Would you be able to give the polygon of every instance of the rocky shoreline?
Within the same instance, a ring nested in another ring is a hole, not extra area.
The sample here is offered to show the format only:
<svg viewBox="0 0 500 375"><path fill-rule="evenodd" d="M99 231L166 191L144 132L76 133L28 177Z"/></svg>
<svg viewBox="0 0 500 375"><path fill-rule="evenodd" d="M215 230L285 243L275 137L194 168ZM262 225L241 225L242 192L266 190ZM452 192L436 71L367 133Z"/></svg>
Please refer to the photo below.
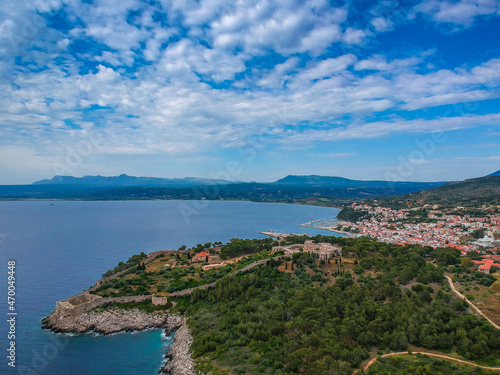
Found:
<svg viewBox="0 0 500 375"><path fill-rule="evenodd" d="M89 332L106 335L121 332L141 331L152 328L160 328L165 330L165 334L169 335L172 331L177 331L174 336L174 342L164 358L168 360L160 370L158 374L179 375L194 375L194 363L188 351L193 340L186 322L186 318L176 314L170 314L166 312L146 313L135 308L126 310L115 307L106 309L93 309L77 315L68 315L59 309L55 309L51 314L42 320L42 327L56 333L64 333L81 334Z"/></svg>
<svg viewBox="0 0 500 375"><path fill-rule="evenodd" d="M168 360L159 372L159 374L176 375L195 375L194 368L194 362L189 352L189 350L193 340L189 328L186 323L186 319L179 316L176 317L179 319L179 325L174 336L174 342L171 348L165 356ZM172 332L172 329L166 327L166 334Z"/></svg>
<svg viewBox="0 0 500 375"><path fill-rule="evenodd" d="M142 312L136 308L128 310L113 307L108 309L86 311L76 316L66 316L60 313L56 310L42 321L42 328L50 330L57 333L69 333L80 334L92 331L96 333L106 335L119 332L141 331L150 328L162 328L167 324L168 318L168 313L148 313Z"/></svg>

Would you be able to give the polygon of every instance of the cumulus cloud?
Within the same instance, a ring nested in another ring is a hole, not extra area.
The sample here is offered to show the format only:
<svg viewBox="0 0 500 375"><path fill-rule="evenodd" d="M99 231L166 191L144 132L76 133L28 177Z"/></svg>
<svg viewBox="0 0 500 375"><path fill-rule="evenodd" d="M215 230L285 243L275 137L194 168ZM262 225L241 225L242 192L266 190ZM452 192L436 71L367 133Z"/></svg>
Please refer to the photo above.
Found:
<svg viewBox="0 0 500 375"><path fill-rule="evenodd" d="M396 59L392 61L388 62L385 56L379 55L375 55L365 60L358 61L355 66L355 70L372 70L394 72L401 68L406 68L414 66L420 64L422 61L422 59L418 57L413 57L405 59Z"/></svg>
<svg viewBox="0 0 500 375"><path fill-rule="evenodd" d="M18 145L21 155L30 155L27 162L38 166L65 155L68 146L97 137L102 140L93 150L93 155L181 155L194 161L200 153L240 146L253 137L264 134L275 140L280 147L290 147L301 142L377 137L397 132L434 131L436 127L450 130L473 125L468 116L460 126L452 126L449 119L375 122L367 118L389 110L409 111L441 105L497 98L500 87L500 59L492 59L472 66L429 70L429 54L403 52L396 58L363 50L376 33L389 31L399 24L382 11L369 13L365 25L350 23L348 6L331 7L327 0L275 2L271 1L163 0L153 4L138 0L99 0L89 4L73 0L49 1L28 1L18 5L6 2L0 6L0 103L0 146ZM426 1L414 9L440 18L439 12L451 12L442 2ZM487 1L482 1L473 16L494 12ZM55 28L51 22L56 14L66 26ZM476 121L495 122L485 116ZM330 158L348 155L331 153Z"/></svg>
<svg viewBox="0 0 500 375"><path fill-rule="evenodd" d="M366 35L365 31L359 29L351 28L353 27L348 27L345 32L343 36L344 43L345 42L349 44L359 44L363 42L364 38Z"/></svg>
<svg viewBox="0 0 500 375"><path fill-rule="evenodd" d="M371 24L375 29L375 30L379 32L383 32L391 30L393 26L393 22L390 20L386 18L382 17L376 17L371 20Z"/></svg>
<svg viewBox="0 0 500 375"><path fill-rule="evenodd" d="M453 130L456 130L485 125L500 126L500 114L493 114L491 115L476 115L464 116L444 117L432 120L426 120L422 119L414 120L408 120L400 119L392 121L379 121L361 124L355 124L342 127L334 127L324 130L310 130L303 132L294 132L288 135L282 142L288 145L308 143L318 141L325 141L329 140L334 141L349 139L378 138L395 133L440 133Z"/></svg>
<svg viewBox="0 0 500 375"><path fill-rule="evenodd" d="M493 15L500 15L500 3L496 0L462 0L458 1L440 0L425 0L414 8L416 12L420 12L431 16L435 21L440 22L452 23L467 26L471 24L478 16Z"/></svg>

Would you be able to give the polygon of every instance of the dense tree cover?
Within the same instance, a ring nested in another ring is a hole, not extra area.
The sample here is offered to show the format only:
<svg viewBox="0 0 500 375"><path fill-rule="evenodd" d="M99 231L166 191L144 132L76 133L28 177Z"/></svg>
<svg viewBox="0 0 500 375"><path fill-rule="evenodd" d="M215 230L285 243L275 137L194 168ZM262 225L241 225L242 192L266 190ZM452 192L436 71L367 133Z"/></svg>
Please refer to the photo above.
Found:
<svg viewBox="0 0 500 375"><path fill-rule="evenodd" d="M466 286L478 284L488 287L492 285L496 280L494 276L490 274L486 274L476 271L474 271L467 267L462 267L454 266L450 271L455 273L454 281L458 281L462 283L462 284Z"/></svg>
<svg viewBox="0 0 500 375"><path fill-rule="evenodd" d="M349 271L338 273L335 283L318 286L318 268L307 254L299 254L292 259L293 273L280 272L275 261L234 277L220 279L212 290L197 291L184 299L179 299L177 309L191 317L189 322L194 338L192 349L195 358L205 358L202 368L215 374L225 372L219 369L230 368L232 373L259 374L349 374L366 358L373 347L383 350L396 351L406 350L410 344L421 347L440 350L455 350L467 359L493 363L500 357L500 337L493 327L464 312L466 306L442 289L436 290L423 284L442 279L442 269L425 264L424 255L430 253L428 248L379 244L366 240L335 239L354 249L360 241L374 251L383 248L389 253L385 256L366 252L359 265L378 272L377 276L364 275L355 280ZM408 282L412 276L421 279L420 283L404 291L396 284Z"/></svg>
<svg viewBox="0 0 500 375"><path fill-rule="evenodd" d="M142 260L146 258L148 256L143 252L139 253L141 254L136 255L132 255L127 261L128 262L119 262L118 266L111 270L109 270L101 276L104 278L112 275L139 264Z"/></svg>
<svg viewBox="0 0 500 375"><path fill-rule="evenodd" d="M124 275L101 284L94 292L104 297L129 296L147 294L152 294L151 286L155 285L158 291L173 292L206 284L211 283L225 276L229 273L233 271L233 266L229 265L219 269L210 270L206 272L192 267L167 269L154 272L145 272L141 269L135 269L133 273L135 277L128 277Z"/></svg>
<svg viewBox="0 0 500 375"><path fill-rule="evenodd" d="M295 236L287 237L287 242L296 244L302 243L307 239L311 239L317 242L325 242L342 247L343 254L349 255L361 259L366 256L381 256L385 257L392 256L412 256L411 253L424 258L419 264L425 263L425 257L429 260L435 259L439 265L445 266L447 265L460 264L460 250L451 247L437 248L433 248L429 246L413 245L411 244L401 245L379 242L375 239L371 239L366 237L352 238L317 235L313 237ZM383 261L382 258L377 260L372 260L372 262Z"/></svg>
<svg viewBox="0 0 500 375"><path fill-rule="evenodd" d="M380 358L368 369L367 374L377 374L383 375L387 374L394 375L434 375L438 374L445 375L494 375L499 373L495 371L483 370L478 367L469 366L451 361L428 356L418 355L412 356L393 356L384 358Z"/></svg>
<svg viewBox="0 0 500 375"><path fill-rule="evenodd" d="M270 238L262 239L242 239L232 238L230 242L222 246L220 252L221 259L225 259L235 257L246 254L250 254L260 252L264 250L269 251L271 250L274 241Z"/></svg>
<svg viewBox="0 0 500 375"><path fill-rule="evenodd" d="M100 284L100 286L91 292L106 297L110 297L129 296L147 294L153 294L157 292L166 292L170 293L211 283L223 277L236 270L244 267L256 261L281 254L277 253L272 255L268 254L265 249L261 253L249 255L244 257L236 264L229 264L223 267L206 271L187 264L191 256L189 252L173 254L170 256L178 259L181 265L186 264L185 266L163 269L155 271L145 272L146 266L142 263L117 277ZM164 255L160 255L156 258L164 258Z"/></svg>
<svg viewBox="0 0 500 375"><path fill-rule="evenodd" d="M367 211L361 210L355 210L351 207L345 207L339 213L338 212L337 219L342 220L344 220L352 222L356 222L365 219L370 219L371 215Z"/></svg>

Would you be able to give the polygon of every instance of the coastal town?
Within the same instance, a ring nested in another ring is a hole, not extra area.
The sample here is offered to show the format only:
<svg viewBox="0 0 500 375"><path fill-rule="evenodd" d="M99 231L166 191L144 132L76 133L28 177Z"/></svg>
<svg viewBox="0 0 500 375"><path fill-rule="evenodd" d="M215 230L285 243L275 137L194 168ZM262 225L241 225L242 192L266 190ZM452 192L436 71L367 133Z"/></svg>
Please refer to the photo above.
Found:
<svg viewBox="0 0 500 375"><path fill-rule="evenodd" d="M437 205L427 205L417 208L395 209L363 203L353 203L350 208L360 219L355 221L343 220L327 222L315 221L302 225L343 233L351 237L363 237L375 238L380 242L400 244L418 244L423 246L440 247L451 247L459 249L464 254L480 250L491 252L500 252L500 215L497 207L481 207L481 216L476 216L457 210L451 213L440 210Z"/></svg>

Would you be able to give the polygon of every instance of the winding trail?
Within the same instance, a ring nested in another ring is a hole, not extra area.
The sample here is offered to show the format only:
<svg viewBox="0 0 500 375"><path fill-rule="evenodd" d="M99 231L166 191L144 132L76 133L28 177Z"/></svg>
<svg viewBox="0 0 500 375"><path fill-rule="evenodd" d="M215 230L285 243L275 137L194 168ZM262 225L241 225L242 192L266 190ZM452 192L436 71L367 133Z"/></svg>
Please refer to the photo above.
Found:
<svg viewBox="0 0 500 375"><path fill-rule="evenodd" d="M413 355L418 354L435 357L460 363L473 366L478 367L485 370L496 371L500 371L500 367L490 367L479 365L475 363L458 359L453 357L437 354L425 352L412 352ZM391 356L402 355L407 355L410 353L406 352L398 352L385 354L381 356L383 358ZM373 357L363 368L363 370L366 371L370 368L369 367L375 363L378 357ZM358 369L353 372L353 375L357 373Z"/></svg>
<svg viewBox="0 0 500 375"><path fill-rule="evenodd" d="M475 363L467 361L444 355L419 351L421 352L414 352L411 354L418 354L430 356L452 361L473 366L478 367L482 369L493 371L500 371L500 367L490 367L479 365ZM487 320L491 325L497 329L500 329L500 327L489 318L476 306L468 299L461 293L456 289L451 278L445 273L444 275L446 278L453 292L460 298L466 301L475 311L479 315ZM377 357L373 357L363 368L364 371L368 370L370 366L376 363ZM381 358L398 355L408 355L408 352L396 352L382 355ZM353 375L359 371L357 370L353 371ZM437 265L432 262L430 263L437 267Z"/></svg>
<svg viewBox="0 0 500 375"><path fill-rule="evenodd" d="M476 306L468 299L461 293L456 289L453 283L451 278L446 274L444 274L444 275L448 281L451 288L454 293L460 298L464 299L478 314L486 319L489 323L495 327L495 328L500 330L500 327L489 318Z"/></svg>
<svg viewBox="0 0 500 375"><path fill-rule="evenodd" d="M447 279L450 286L453 292L460 298L466 301L479 315L483 317L495 328L500 330L500 327L489 318L476 306L468 299L461 293L456 289L451 278L445 273L444 274L445 278ZM432 263L435 261L431 261L430 264L435 265L433 266L438 267L435 263Z"/></svg>

